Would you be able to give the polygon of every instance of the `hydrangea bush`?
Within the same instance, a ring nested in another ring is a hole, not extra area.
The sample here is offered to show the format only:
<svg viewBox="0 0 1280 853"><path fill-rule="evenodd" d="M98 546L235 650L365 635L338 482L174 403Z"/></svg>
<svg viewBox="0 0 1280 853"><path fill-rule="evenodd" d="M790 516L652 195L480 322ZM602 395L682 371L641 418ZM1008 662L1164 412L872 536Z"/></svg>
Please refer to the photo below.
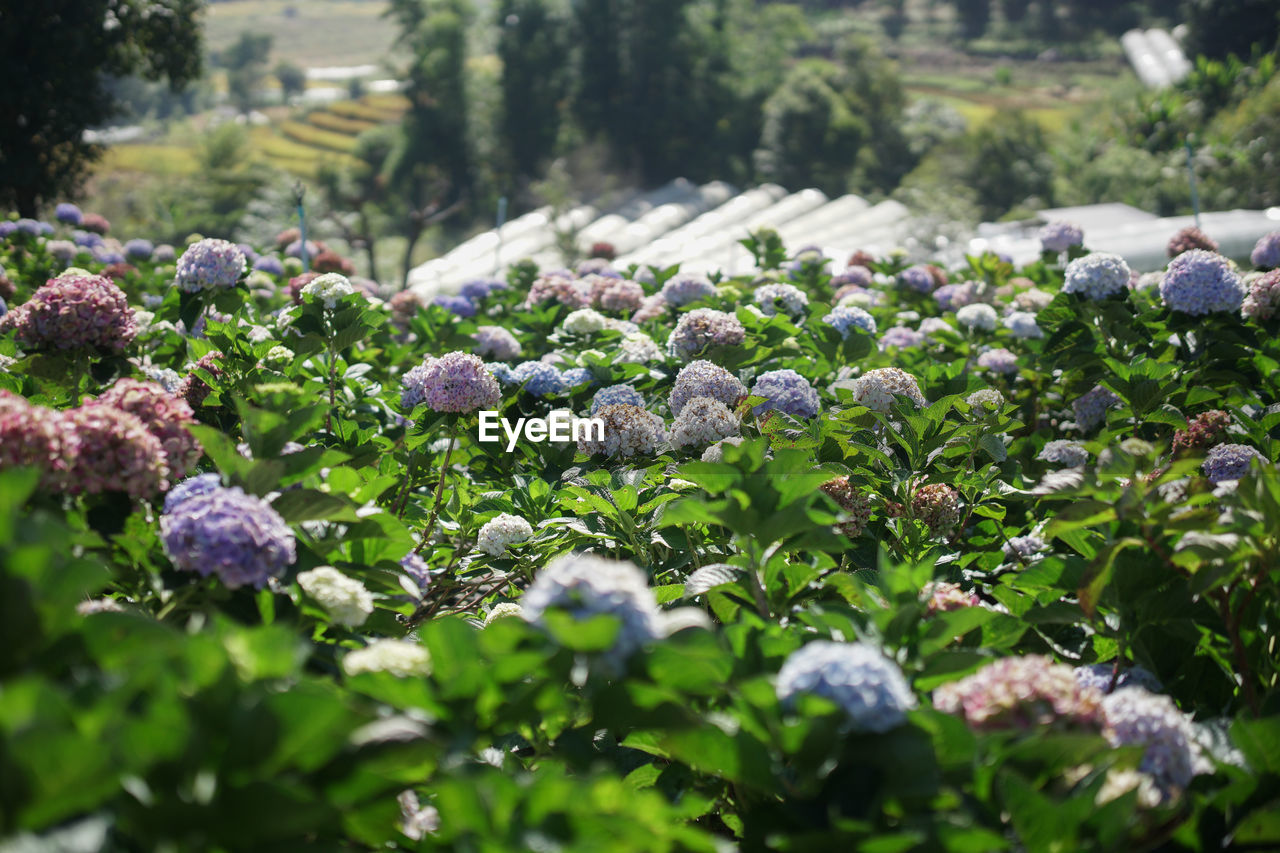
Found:
<svg viewBox="0 0 1280 853"><path fill-rule="evenodd" d="M1280 732L1276 623L1280 512L1280 354L1275 240L1260 242L1252 258L1225 258L1186 235L1168 266L1135 277L1123 258L1089 252L1075 226L1046 226L1042 259L1019 268L989 253L946 267L859 252L844 270L817 249L790 252L764 231L744 240L758 268L730 277L592 262L553 271L518 262L500 278L387 296L333 255L322 272L301 276L296 232L268 252L194 237L180 256L69 207L0 229L8 317L0 325L0 576L6 647L0 677L0 846L36 849L747 849L1110 850L1275 848ZM481 440L481 417L503 422L498 441ZM543 418L580 418L558 439Z"/></svg>

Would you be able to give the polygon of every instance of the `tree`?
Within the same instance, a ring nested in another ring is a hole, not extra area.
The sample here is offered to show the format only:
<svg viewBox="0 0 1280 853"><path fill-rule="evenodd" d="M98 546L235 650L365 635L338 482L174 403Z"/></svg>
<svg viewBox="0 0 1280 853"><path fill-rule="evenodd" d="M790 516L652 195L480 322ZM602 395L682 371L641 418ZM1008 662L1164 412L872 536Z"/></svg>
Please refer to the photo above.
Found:
<svg viewBox="0 0 1280 853"><path fill-rule="evenodd" d="M107 75L120 76L136 73L153 80L166 79L175 90L200 76L200 0L46 0L40 3L7 3L0 6L0 72L6 82L0 89L0 205L15 206L22 215L35 217L41 204L76 191L100 150L82 139L86 129L104 124L116 115L117 106L105 87Z"/></svg>
<svg viewBox="0 0 1280 853"><path fill-rule="evenodd" d="M1041 126L1020 112L1013 112L987 124L970 134L964 147L965 163L963 178L965 184L974 190L983 215L989 219L995 219L1032 199L1047 207L1052 202L1054 167Z"/></svg>
<svg viewBox="0 0 1280 853"><path fill-rule="evenodd" d="M1189 52L1220 59L1232 54L1248 59L1256 48L1264 52L1273 52L1280 48L1280 7L1272 0L1188 0L1186 7L1186 21L1189 32Z"/></svg>
<svg viewBox="0 0 1280 853"><path fill-rule="evenodd" d="M960 21L962 34L965 39L973 39L981 37L986 31L990 21L991 9L991 0L954 0L955 7Z"/></svg>
<svg viewBox="0 0 1280 853"><path fill-rule="evenodd" d="M237 41L219 55L218 60L227 70L228 93L241 113L248 113L252 108L257 91L261 87L270 53L273 37L268 34L259 34L243 31Z"/></svg>
<svg viewBox="0 0 1280 853"><path fill-rule="evenodd" d="M542 164L552 156L561 125L563 106L568 94L568 21L554 16L544 0L503 0L497 11L497 23L500 29L498 55L502 62L501 78L502 102L499 124L506 152L515 176L528 179L537 176Z"/></svg>
<svg viewBox="0 0 1280 853"><path fill-rule="evenodd" d="M294 96L302 94L306 88L306 75L305 71L293 63L286 61L281 61L275 67L273 73L280 85L282 93L282 99L286 104Z"/></svg>

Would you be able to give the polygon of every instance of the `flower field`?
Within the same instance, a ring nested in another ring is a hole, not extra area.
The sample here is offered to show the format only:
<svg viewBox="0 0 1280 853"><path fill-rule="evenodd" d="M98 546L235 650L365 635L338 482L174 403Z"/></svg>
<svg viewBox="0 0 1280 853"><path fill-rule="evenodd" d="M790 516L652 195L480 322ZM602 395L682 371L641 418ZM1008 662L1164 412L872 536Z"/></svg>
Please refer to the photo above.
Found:
<svg viewBox="0 0 1280 853"><path fill-rule="evenodd" d="M1088 248L1090 233L1065 222L1045 226L1041 260L1020 269L989 253L950 269L864 254L832 259L761 230L746 241L757 270L729 280L587 260L571 271L520 265L430 301L347 276L331 252L306 273L294 234L256 248L196 237L185 248L112 238L107 221L62 204L53 222L0 222L0 633L0 849L149 850L1200 850L1280 848L1280 472L1280 232L1236 263L1198 230L1171 235L1168 268L1146 272ZM515 423L567 413L602 425L567 442L524 434L481 441L481 412Z"/></svg>

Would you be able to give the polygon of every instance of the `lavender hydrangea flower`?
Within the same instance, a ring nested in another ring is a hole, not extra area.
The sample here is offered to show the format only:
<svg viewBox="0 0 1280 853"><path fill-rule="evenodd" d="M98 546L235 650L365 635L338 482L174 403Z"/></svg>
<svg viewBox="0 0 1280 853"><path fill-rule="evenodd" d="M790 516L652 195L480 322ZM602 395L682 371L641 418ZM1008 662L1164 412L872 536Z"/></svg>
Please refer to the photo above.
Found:
<svg viewBox="0 0 1280 853"><path fill-rule="evenodd" d="M645 404L643 396L632 386L624 384L618 384L599 389L593 397L589 413L594 416L601 407L609 405L629 405L643 408Z"/></svg>
<svg viewBox="0 0 1280 853"><path fill-rule="evenodd" d="M424 402L435 412L467 413L481 409L490 409L496 407L501 398L501 392L497 381L479 358L471 354L455 351L438 358L429 357L402 378L402 405L409 410Z"/></svg>
<svg viewBox="0 0 1280 853"><path fill-rule="evenodd" d="M123 249L125 257L130 260L135 260L144 261L150 259L154 251L154 246L152 242L148 240L140 238L136 238L130 240L125 243Z"/></svg>
<svg viewBox="0 0 1280 853"><path fill-rule="evenodd" d="M490 278L472 280L463 284L459 291L459 295L473 302L478 302L493 292L507 289L507 284L499 279Z"/></svg>
<svg viewBox="0 0 1280 853"><path fill-rule="evenodd" d="M907 711L916 707L916 699L899 667L876 648L863 643L839 643L819 640L811 642L789 655L779 672L776 685L776 695L784 706L794 705L798 695L808 693L832 700L844 711L856 730L883 733L904 724Z"/></svg>
<svg viewBox="0 0 1280 853"><path fill-rule="evenodd" d="M977 360L978 367L1005 375L1018 373L1017 355L1005 348L994 348L982 353Z"/></svg>
<svg viewBox="0 0 1280 853"><path fill-rule="evenodd" d="M747 394L747 388L731 372L708 361L696 360L683 367L677 375L676 380L668 401L672 414L678 416L686 402L696 397L706 397L717 400L728 407L734 407L739 399Z"/></svg>
<svg viewBox="0 0 1280 853"><path fill-rule="evenodd" d="M850 285L865 288L870 286L874 280L873 273L864 265L853 265L848 267L842 272L835 275L831 278L829 285L836 290Z"/></svg>
<svg viewBox="0 0 1280 853"><path fill-rule="evenodd" d="M1030 534L1025 536L1011 537L1002 548L1003 553L1009 557L1019 556L1024 559L1029 559L1044 551L1047 546L1042 538L1034 534Z"/></svg>
<svg viewBox="0 0 1280 853"><path fill-rule="evenodd" d="M1097 252L1072 261L1066 268L1063 292L1077 294L1092 300L1099 300L1127 290L1131 274L1128 264L1118 255Z"/></svg>
<svg viewBox="0 0 1280 853"><path fill-rule="evenodd" d="M679 415L673 423L670 434L671 444L675 447L701 447L738 434L740 429L739 420L721 401L707 397L693 397L684 404Z"/></svg>
<svg viewBox="0 0 1280 853"><path fill-rule="evenodd" d="M178 503L161 517L161 539L165 553L179 570L196 572L204 577L215 573L227 587L233 589L248 585L261 589L271 577L280 577L296 558L294 535L283 519L268 503L237 488L219 488L206 493L192 496Z"/></svg>
<svg viewBox="0 0 1280 853"><path fill-rule="evenodd" d="M868 312L861 308L840 306L835 308L822 318L823 322L829 324L839 332L842 338L847 338L853 328L857 328L870 335L875 335L877 330L876 321Z"/></svg>
<svg viewBox="0 0 1280 853"><path fill-rule="evenodd" d="M604 658L616 666L645 644L657 638L661 632L660 612L644 573L631 563L612 560L588 554L569 554L554 559L541 570L521 599L521 617L531 624L545 627L547 613L552 610L566 610L574 619L583 620L602 615L615 616L622 624L613 645Z"/></svg>
<svg viewBox="0 0 1280 853"><path fill-rule="evenodd" d="M882 350L890 348L904 349L921 345L925 339L925 335L908 327L899 325L887 329L880 337L879 345Z"/></svg>
<svg viewBox="0 0 1280 853"><path fill-rule="evenodd" d="M503 362L520 356L523 350L521 345L511 332L501 326L485 325L477 328L476 333L472 336L476 342L474 349L475 355L490 357Z"/></svg>
<svg viewBox="0 0 1280 853"><path fill-rule="evenodd" d="M1195 316L1221 311L1238 311L1246 294L1243 282L1228 259L1215 253L1200 249L1194 249L1183 253L1170 262L1159 286L1161 297L1170 310Z"/></svg>
<svg viewBox="0 0 1280 853"><path fill-rule="evenodd" d="M1004 325L1018 338L1024 339L1043 338L1044 333L1037 323L1036 314L1022 311L1015 311L1007 316L1004 320Z"/></svg>
<svg viewBox="0 0 1280 853"><path fill-rule="evenodd" d="M1215 485L1228 480L1237 480L1248 474L1253 462L1266 463L1266 457L1254 448L1244 444L1219 444L1209 450L1203 463L1202 468L1207 478Z"/></svg>
<svg viewBox="0 0 1280 853"><path fill-rule="evenodd" d="M171 244L162 244L157 246L152 256L152 260L157 263L169 263L174 261L177 256L176 250Z"/></svg>
<svg viewBox="0 0 1280 853"><path fill-rule="evenodd" d="M428 589L431 582L430 570L425 560L416 553L411 552L399 560L399 565L407 577L415 583L420 591Z"/></svg>
<svg viewBox="0 0 1280 853"><path fill-rule="evenodd" d="M942 310L957 310L974 303L978 297L978 289L976 283L969 281L961 283L943 285L933 292L933 297Z"/></svg>
<svg viewBox="0 0 1280 853"><path fill-rule="evenodd" d="M282 261L275 255L261 255L253 262L253 270L275 276L279 277L284 275L284 266Z"/></svg>
<svg viewBox="0 0 1280 853"><path fill-rule="evenodd" d="M56 206L54 215L56 220L61 223L73 226L77 226L81 224L83 216L81 209L73 203L63 202Z"/></svg>
<svg viewBox="0 0 1280 853"><path fill-rule="evenodd" d="M1250 255L1251 263L1257 268L1266 270L1280 267L1280 231L1273 231L1259 238Z"/></svg>
<svg viewBox="0 0 1280 853"><path fill-rule="evenodd" d="M934 290L936 281L933 275L925 265L919 264L903 269L898 278L900 283L911 290L921 293L929 293Z"/></svg>
<svg viewBox="0 0 1280 853"><path fill-rule="evenodd" d="M779 310L791 317L798 317L803 315L808 305L808 298L799 288L788 284L769 284L757 288L754 295L754 302L766 316L775 316Z"/></svg>
<svg viewBox="0 0 1280 853"><path fill-rule="evenodd" d="M210 238L201 240L188 247L178 260L175 284L185 292L197 292L210 289L228 289L234 287L247 266L245 257L236 245L224 240Z"/></svg>
<svg viewBox="0 0 1280 853"><path fill-rule="evenodd" d="M1038 233L1042 248L1045 252L1059 253L1067 251L1072 248L1083 244L1083 230L1075 224L1064 221L1052 221L1043 226Z"/></svg>
<svg viewBox="0 0 1280 853"><path fill-rule="evenodd" d="M1121 402L1121 398L1113 392L1100 385L1095 385L1091 390L1075 400L1072 405L1078 428L1084 432L1090 432L1104 422L1107 409Z"/></svg>
<svg viewBox="0 0 1280 853"><path fill-rule="evenodd" d="M593 285L592 302L602 310L616 312L633 312L640 309L645 299L644 288L637 282L624 279L602 279Z"/></svg>
<svg viewBox="0 0 1280 853"><path fill-rule="evenodd" d="M672 356L687 360L712 347L741 345L745 338L745 329L734 315L711 309L695 309L683 315L668 339L668 350Z"/></svg>
<svg viewBox="0 0 1280 853"><path fill-rule="evenodd" d="M216 473L206 473L190 477L176 484L166 495L162 511L166 514L172 514L179 505L189 499L209 494L223 488L221 475Z"/></svg>
<svg viewBox="0 0 1280 853"><path fill-rule="evenodd" d="M1105 694L1115 692L1110 689L1114 670L1114 663L1099 663L1076 667L1074 671L1077 680L1082 686L1091 687ZM1151 672L1140 666L1132 666L1120 671L1114 690L1118 690L1129 687L1138 687L1153 692L1161 691L1161 683Z"/></svg>
<svg viewBox="0 0 1280 853"><path fill-rule="evenodd" d="M433 298L432 304L439 306L459 317L467 318L474 317L478 311L477 305L470 300L463 296L457 295L440 294Z"/></svg>
<svg viewBox="0 0 1280 853"><path fill-rule="evenodd" d="M104 239L100 234L82 230L76 230L72 232L72 240L78 246L88 249L92 249L104 243Z"/></svg>
<svg viewBox="0 0 1280 853"><path fill-rule="evenodd" d="M122 353L137 335L137 326L123 290L107 278L90 275L64 274L37 289L29 301L0 317L0 331L15 330L18 342L26 349L47 350L95 349L115 353Z"/></svg>
<svg viewBox="0 0 1280 853"><path fill-rule="evenodd" d="M1151 776L1167 798L1188 787L1196 772L1198 763L1195 732L1189 721L1169 697L1149 692L1140 687L1134 686L1113 692L1102 700L1106 724L1104 734L1114 746L1143 746L1143 756L1138 770Z"/></svg>
<svg viewBox="0 0 1280 853"><path fill-rule="evenodd" d="M770 410L778 410L786 414L801 418L810 418L817 414L820 409L820 401L818 393L803 376L791 369L782 369L763 373L758 376L750 391L751 395L767 398L764 402L754 407L755 415L760 416Z"/></svg>
<svg viewBox="0 0 1280 853"><path fill-rule="evenodd" d="M75 258L80 249L73 242L65 240L50 240L45 243L45 251L50 255L65 264L69 263Z"/></svg>
<svg viewBox="0 0 1280 853"><path fill-rule="evenodd" d="M715 287L709 280L701 276L678 274L667 281L661 291L662 298L669 304L675 306L681 306L714 296L715 292Z"/></svg>

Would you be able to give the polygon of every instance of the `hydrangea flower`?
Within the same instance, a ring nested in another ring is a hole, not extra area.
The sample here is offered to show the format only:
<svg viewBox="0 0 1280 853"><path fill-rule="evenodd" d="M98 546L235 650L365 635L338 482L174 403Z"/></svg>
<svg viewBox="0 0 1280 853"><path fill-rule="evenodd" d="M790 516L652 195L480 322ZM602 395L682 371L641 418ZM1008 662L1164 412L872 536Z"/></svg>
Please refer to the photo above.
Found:
<svg viewBox="0 0 1280 853"><path fill-rule="evenodd" d="M479 532L477 539L477 548L485 553L496 556L504 554L510 545L526 541L534 534L530 523L520 516L503 513L485 523Z"/></svg>
<svg viewBox="0 0 1280 853"><path fill-rule="evenodd" d="M574 309L589 307L591 299L591 289L589 284L573 278L567 271L561 272L552 271L535 279L525 300L524 307L528 308L553 299L559 303Z"/></svg>
<svg viewBox="0 0 1280 853"><path fill-rule="evenodd" d="M713 443L727 437L737 435L740 428L738 418L719 400L699 396L688 400L683 406L671 429L670 440L674 447L697 447Z"/></svg>
<svg viewBox="0 0 1280 853"><path fill-rule="evenodd" d="M409 371L402 379L402 404L407 410L425 402L434 412L470 413L479 409L494 409L501 399L501 392L497 381L479 358L472 354L455 351L438 358L429 357L420 365Z"/></svg>
<svg viewBox="0 0 1280 853"><path fill-rule="evenodd" d="M152 496L167 489L169 470L161 442L136 415L105 405L87 405L63 413L63 427L74 435L75 452L66 480L68 491L73 494L119 491L136 498Z"/></svg>
<svg viewBox="0 0 1280 853"><path fill-rule="evenodd" d="M176 484L166 495L162 511L167 514L173 513L180 504L191 498L206 495L223 488L221 475L216 473L206 473L190 477Z"/></svg>
<svg viewBox="0 0 1280 853"><path fill-rule="evenodd" d="M1084 686L1094 688L1105 694L1115 692L1111 689L1114 667L1114 663L1099 663L1076 667L1074 671L1077 681ZM1121 670L1114 689L1118 690L1129 687L1138 687L1154 692L1161 690L1161 684L1151 672L1140 666L1133 666Z"/></svg>
<svg viewBox="0 0 1280 853"><path fill-rule="evenodd" d="M1188 226L1178 231L1169 241L1167 245L1167 253L1170 258L1175 258L1179 255L1191 250L1197 249L1216 253L1219 249L1219 244L1200 229L1194 226Z"/></svg>
<svg viewBox="0 0 1280 853"><path fill-rule="evenodd" d="M577 450L589 456L599 455L629 457L639 454L649 455L655 452L659 443L665 440L663 420L655 415L635 405L604 405L594 414L604 422L604 432L602 440L588 436L578 439Z"/></svg>
<svg viewBox="0 0 1280 853"><path fill-rule="evenodd" d="M73 260L80 250L73 242L65 240L50 240L45 243L45 251L52 256L65 264Z"/></svg>
<svg viewBox="0 0 1280 853"><path fill-rule="evenodd" d="M604 330L606 318L594 309L584 308L573 311L567 316L562 324L562 329L569 334L578 335L590 335Z"/></svg>
<svg viewBox="0 0 1280 853"><path fill-rule="evenodd" d="M966 403L973 408L978 409L998 409L1003 406L1005 399L1002 393L995 389L980 389L970 394L966 399Z"/></svg>
<svg viewBox="0 0 1280 853"><path fill-rule="evenodd" d="M649 335L642 332L638 332L625 335L619 346L619 353L616 359L617 363L637 363L641 364L665 360L665 353L652 339Z"/></svg>
<svg viewBox="0 0 1280 853"><path fill-rule="evenodd" d="M551 364L541 361L528 361L522 363L512 370L510 376L510 381L515 384L523 385L524 389L535 396L547 396L560 393L566 389L566 382L560 371Z"/></svg>
<svg viewBox="0 0 1280 853"><path fill-rule="evenodd" d="M155 248L151 259L156 263L169 263L174 261L177 256L176 250L171 244L161 244Z"/></svg>
<svg viewBox="0 0 1280 853"><path fill-rule="evenodd" d="M1254 462L1267 463L1266 457L1254 448L1244 444L1219 444L1210 449L1202 465L1202 469L1210 482L1216 484L1229 480L1237 480L1249 473L1250 468Z"/></svg>
<svg viewBox="0 0 1280 853"><path fill-rule="evenodd" d="M1014 374L1018 372L1017 356L1011 351L1005 348L994 348L982 353L977 360L977 367L1001 374Z"/></svg>
<svg viewBox="0 0 1280 853"><path fill-rule="evenodd" d="M618 384L599 389L593 396L589 414L595 415L600 408L607 405L629 405L643 408L645 404L643 396L632 386L624 384Z"/></svg>
<svg viewBox="0 0 1280 853"><path fill-rule="evenodd" d="M710 348L722 346L737 346L742 344L745 338L745 329L734 315L711 309L695 309L683 315L668 339L668 350L672 356L687 360Z"/></svg>
<svg viewBox="0 0 1280 853"><path fill-rule="evenodd" d="M202 370L215 377L222 375L223 369L218 362L224 357L222 352L216 350L208 353L200 358L195 364L191 366L179 389L181 395L194 410L201 407L213 389L195 372Z"/></svg>
<svg viewBox="0 0 1280 853"><path fill-rule="evenodd" d="M768 284L756 289L754 296L754 302L766 316L775 316L779 310L792 317L803 316L808 305L808 297L798 288L789 284Z"/></svg>
<svg viewBox="0 0 1280 853"><path fill-rule="evenodd" d="M1023 339L1044 338L1044 332L1038 325L1035 313L1023 311L1015 311L1007 316L1004 320L1004 325L1018 338Z"/></svg>
<svg viewBox="0 0 1280 853"><path fill-rule="evenodd" d="M1037 459L1069 467L1079 467L1085 465L1089 458L1089 453L1081 442L1069 440L1052 440L1047 442L1038 455Z"/></svg>
<svg viewBox="0 0 1280 853"><path fill-rule="evenodd" d="M680 370L669 398L669 406L672 414L678 416L686 402L695 397L707 397L718 401L729 407L735 407L738 400L747 394L746 386L727 370L711 362L703 360L694 360Z"/></svg>
<svg viewBox="0 0 1280 853"><path fill-rule="evenodd" d="M715 287L709 280L702 276L683 274L678 274L666 281L661 291L662 298L670 305L681 306L715 296Z"/></svg>
<svg viewBox="0 0 1280 853"><path fill-rule="evenodd" d="M493 606L484 619L484 626L487 627L495 621L505 618L516 617L521 617L523 614L523 609L520 604L512 602L501 602Z"/></svg>
<svg viewBox="0 0 1280 853"><path fill-rule="evenodd" d="M770 410L777 410L794 417L807 418L815 416L820 410L820 399L818 393L803 376L791 369L782 369L763 373L758 376L750 391L751 396L765 397L765 402L754 407L755 415L760 416Z"/></svg>
<svg viewBox="0 0 1280 853"><path fill-rule="evenodd" d="M830 280L829 285L837 290L850 286L865 288L870 286L874 281L874 276L870 269L863 265L850 265L843 272L835 274Z"/></svg>
<svg viewBox="0 0 1280 853"><path fill-rule="evenodd" d="M1072 261L1066 267L1063 292L1077 294L1092 300L1099 300L1126 291L1130 280L1131 271L1127 263L1118 255L1096 252Z"/></svg>
<svg viewBox="0 0 1280 853"><path fill-rule="evenodd" d="M1002 546L1002 550L1005 555L1011 557L1017 556L1028 559L1045 550L1046 544L1040 536L1031 534L1024 536L1010 538L1005 546Z"/></svg>
<svg viewBox="0 0 1280 853"><path fill-rule="evenodd" d="M342 666L348 677L371 672L387 672L397 677L404 678L429 675L431 668L431 658L428 649L420 643L402 639L381 638L373 640L366 647L348 652L342 659Z"/></svg>
<svg viewBox="0 0 1280 853"><path fill-rule="evenodd" d="M619 663L643 645L658 637L661 632L660 612L644 573L632 564L591 555L574 553L555 558L540 571L521 599L522 618L534 625L545 626L548 610L566 610L574 619L583 620L602 615L617 617L621 625L613 646L606 655L606 659Z"/></svg>
<svg viewBox="0 0 1280 853"><path fill-rule="evenodd" d="M905 723L907 711L916 707L916 699L899 667L876 648L863 643L841 643L818 640L809 643L789 655L779 672L776 685L776 695L784 706L794 705L798 694L807 693L831 700L841 708L858 731L884 733Z"/></svg>
<svg viewBox="0 0 1280 853"><path fill-rule="evenodd" d="M1083 230L1078 226L1072 223L1061 220L1048 222L1039 230L1038 235L1043 250L1047 252L1060 253L1067 251L1072 248L1083 244Z"/></svg>
<svg viewBox="0 0 1280 853"><path fill-rule="evenodd" d="M852 391L854 401L874 411L888 412L897 395L906 395L919 408L925 406L927 402L915 377L898 368L887 367L870 370L855 381Z"/></svg>
<svg viewBox="0 0 1280 853"><path fill-rule="evenodd" d="M494 278L479 279L471 280L462 285L459 291L459 295L473 302L478 302L494 292L507 289L508 285L504 281Z"/></svg>
<svg viewBox="0 0 1280 853"><path fill-rule="evenodd" d="M303 300L310 302L322 302L327 309L333 310L339 301L347 296L354 294L355 290L348 278L340 273L324 273L314 278L303 286L300 291L300 295Z"/></svg>
<svg viewBox="0 0 1280 853"><path fill-rule="evenodd" d="M925 335L908 327L899 325L889 328L881 335L879 343L881 349L896 348L903 349L918 346L924 343Z"/></svg>
<svg viewBox="0 0 1280 853"><path fill-rule="evenodd" d="M284 275L284 266L281 260L277 257L273 255L261 255L253 262L253 270L256 271L279 277Z"/></svg>
<svg viewBox="0 0 1280 853"><path fill-rule="evenodd" d="M1260 269L1274 269L1280 267L1280 231L1273 231L1259 238L1251 253L1251 264Z"/></svg>
<svg viewBox="0 0 1280 853"><path fill-rule="evenodd" d="M1170 310L1195 316L1221 311L1235 311L1241 308L1245 293L1243 282L1227 258L1209 251L1193 249L1180 255L1170 262L1159 286L1160 294L1165 304Z"/></svg>
<svg viewBox="0 0 1280 853"><path fill-rule="evenodd" d="M19 344L27 350L56 350L95 349L102 352L122 353L138 334L133 313L122 290L106 277L63 273L36 290L29 301L17 307L0 318L0 331L14 330Z"/></svg>
<svg viewBox="0 0 1280 853"><path fill-rule="evenodd" d="M58 222L69 225L76 226L81 224L83 217L82 212L78 206L72 203L64 202L56 205L54 217Z"/></svg>
<svg viewBox="0 0 1280 853"><path fill-rule="evenodd" d="M905 269L898 275L898 280L903 286L920 293L930 293L937 284L935 277L925 265L918 264Z"/></svg>
<svg viewBox="0 0 1280 853"><path fill-rule="evenodd" d="M871 517L872 499L868 493L855 487L847 476L840 476L824 483L818 488L836 502L850 516L849 520L836 524L836 530L852 539L860 536Z"/></svg>
<svg viewBox="0 0 1280 853"><path fill-rule="evenodd" d="M976 594L964 591L958 584L942 581L930 581L922 590L921 595L928 613L947 612L980 606L981 602Z"/></svg>
<svg viewBox="0 0 1280 853"><path fill-rule="evenodd" d="M948 484L935 483L922 485L916 490L911 503L912 516L926 525L932 534L939 536L947 535L960 521L960 502L958 493Z"/></svg>
<svg viewBox="0 0 1280 853"><path fill-rule="evenodd" d="M640 305L630 319L636 323L642 323L662 317L666 315L669 305L660 292L643 298Z"/></svg>
<svg viewBox="0 0 1280 853"><path fill-rule="evenodd" d="M1231 415L1224 410L1209 410L1189 420L1187 430L1176 430L1171 445L1175 454L1181 454L1190 451L1206 449L1225 441L1232 422Z"/></svg>
<svg viewBox="0 0 1280 853"><path fill-rule="evenodd" d="M347 576L330 566L320 566L313 569L299 573L297 579L299 586L329 614L336 623L352 628L361 626L373 611L373 596L359 580Z"/></svg>
<svg viewBox="0 0 1280 853"><path fill-rule="evenodd" d="M150 259L154 251L154 245L151 241L140 238L136 238L128 241L124 244L123 250L125 257L131 260L135 260L144 261Z"/></svg>
<svg viewBox="0 0 1280 853"><path fill-rule="evenodd" d="M474 349L475 355L488 357L501 361L506 361L519 357L523 351L520 343L511 332L501 326L486 325L478 327L473 337L476 342Z"/></svg>
<svg viewBox="0 0 1280 853"><path fill-rule="evenodd" d="M1044 655L1027 655L996 660L969 676L941 686L933 693L933 703L938 710L963 717L971 727L983 730L1000 730L1011 729L1026 732L1037 732L1050 728L1099 732L1103 726L1102 694L1096 689L1080 685L1076 680L1072 667L1055 663Z"/></svg>
<svg viewBox="0 0 1280 853"><path fill-rule="evenodd" d="M823 322L829 324L839 332L842 338L847 338L851 329L858 328L870 335L875 335L877 331L877 325L875 319L864 309L856 307L836 307L822 318Z"/></svg>
<svg viewBox="0 0 1280 853"><path fill-rule="evenodd" d="M1121 402L1121 398L1113 392L1100 385L1095 385L1091 390L1075 400L1071 405L1079 429L1084 432L1090 432L1104 422L1107 409Z"/></svg>
<svg viewBox="0 0 1280 853"><path fill-rule="evenodd" d="M441 294L434 297L432 304L443 308L456 316L464 318L474 317L478 312L478 306L471 300L459 295Z"/></svg>
<svg viewBox="0 0 1280 853"><path fill-rule="evenodd" d="M65 428L62 413L46 407L32 405L25 398L0 388L0 471L21 466L35 467L42 472L41 485L46 488L58 490L62 489L72 465L76 450L75 434Z"/></svg>
<svg viewBox="0 0 1280 853"><path fill-rule="evenodd" d="M960 307L956 313L956 320L962 327L987 331L992 331L996 328L998 321L998 316L993 306L983 303L976 303Z"/></svg>
<svg viewBox="0 0 1280 853"><path fill-rule="evenodd" d="M176 478L184 477L194 468L202 454L202 449L186 426L195 422L194 412L182 397L154 383L121 378L91 404L110 406L138 417L148 431L158 439L162 448L164 459L172 476Z"/></svg>
<svg viewBox="0 0 1280 853"><path fill-rule="evenodd" d="M640 309L645 298L645 291L639 283L625 279L616 279L602 278L593 283L592 303L603 310L614 312L633 312Z"/></svg>
<svg viewBox="0 0 1280 853"><path fill-rule="evenodd" d="M1242 304L1242 312L1244 316L1263 321L1271 319L1280 307L1280 269L1274 269L1252 280L1249 286L1249 291Z"/></svg>
<svg viewBox="0 0 1280 853"><path fill-rule="evenodd" d="M1196 773L1198 761L1195 733L1191 724L1169 697L1149 692L1140 687L1133 686L1118 690L1105 697L1102 704L1105 716L1105 737L1115 746L1143 746L1143 756L1138 770L1151 776L1167 798L1188 787Z"/></svg>
<svg viewBox="0 0 1280 853"><path fill-rule="evenodd" d="M209 289L228 289L234 287L247 266L245 256L236 245L224 240L210 238L201 240L188 247L178 260L175 284L184 292L196 292Z"/></svg>
<svg viewBox="0 0 1280 853"><path fill-rule="evenodd" d="M227 587L233 589L247 585L261 589L271 577L280 577L296 558L294 535L281 516L264 500L247 494L238 488L218 488L205 492L203 484L192 494L179 501L161 517L161 540L165 553L179 570L198 572L202 577L215 573Z"/></svg>

